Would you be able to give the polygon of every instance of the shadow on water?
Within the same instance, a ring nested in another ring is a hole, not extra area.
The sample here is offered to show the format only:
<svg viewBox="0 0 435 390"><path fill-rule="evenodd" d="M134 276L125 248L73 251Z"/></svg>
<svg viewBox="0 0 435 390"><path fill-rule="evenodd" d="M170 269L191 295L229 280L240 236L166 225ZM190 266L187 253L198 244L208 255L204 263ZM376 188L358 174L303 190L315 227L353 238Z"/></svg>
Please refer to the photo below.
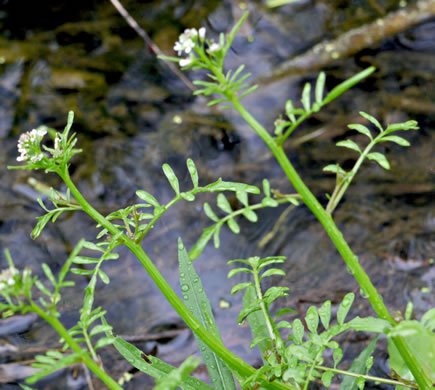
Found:
<svg viewBox="0 0 435 390"><path fill-rule="evenodd" d="M136 201L135 190L146 189L164 203L173 196L160 168L167 161L182 179L182 187L190 188L185 162L189 156L196 162L203 185L219 178L259 185L263 177L269 177L273 187L285 193L292 191L269 152L235 113L209 109L203 100L192 98L189 90L149 51L108 2L73 2L42 3L23 14L24 1L5 2L0 13L0 140L2 144L0 179L0 247L9 248L18 267L26 266L42 277L40 266L44 261L57 271L80 237L95 238L95 225L83 214L66 215L54 226L50 224L35 242L28 236L40 212L27 172L5 171L6 165L15 164L17 135L42 123L61 130L69 110L76 111L75 127L83 153L75 159L70 170L82 193L104 214ZM367 111L386 123L417 119L422 130L404 135L413 145L408 149L387 145L384 150L393 168L387 173L372 163L366 163L336 214L336 221L391 309L403 311L408 300L413 300L417 317L434 305L435 274L433 265L435 217L433 211L434 84L435 22L430 20L349 58L337 59L325 68L328 89L371 64L377 67L376 73L311 119L289 140L287 153L314 193L326 204L325 194L333 189L334 180L322 174L321 167L336 161L346 168L352 165L356 156L350 151L337 149L334 143L346 137L365 142L346 128L347 123L361 122L358 111ZM359 290L332 245L308 210L302 207L287 212L284 208L262 211L259 224L241 221L242 231L237 237L224 229L220 240L226 244L219 251L208 246L196 264L212 303L226 346L255 365L259 355L248 348L250 336L248 328L235 323L242 302L228 293L236 280L227 281L227 260L255 255L285 255L287 276L278 282L290 288L289 306L304 313L308 306L330 299L337 303L346 292ZM228 59L229 68L245 63L255 77L266 74L283 60L299 54L326 38L332 39L350 28L372 21L397 7L397 1L354 2L300 2L296 5L268 11L258 2L248 3L252 14ZM108 310L107 318L117 333L133 338L139 347L177 366L188 354L198 353L193 338L135 259L126 251L120 250L121 261L104 266L112 284L99 287L96 304ZM240 10L235 2L151 2L144 4L124 1L126 7L164 51L171 53L173 43L185 27L205 25L212 36L229 29ZM176 243L180 234L189 248L209 223L199 202L172 208L147 238L143 247L177 292ZM31 359L35 351L57 346L57 337L49 327L32 316L0 324L2 374L0 380L10 390L27 368L18 362ZM246 99L246 104L260 122L272 129L274 120L283 113L285 99L298 100L304 83L316 79L317 72L288 77L264 87ZM87 281L75 276L79 288L66 293L61 312L65 325L74 326ZM72 370L46 381L39 388L79 388L86 384L84 376ZM132 368L111 350L102 355L106 365L116 377ZM363 335L349 334L345 346L349 357L354 356L369 339ZM134 371L128 389L150 387L152 382ZM55 177L36 172L32 176L57 188L61 185ZM365 300L359 295L354 314L372 314ZM215 204L213 197L202 196L201 200ZM206 376L202 367L197 375Z"/></svg>

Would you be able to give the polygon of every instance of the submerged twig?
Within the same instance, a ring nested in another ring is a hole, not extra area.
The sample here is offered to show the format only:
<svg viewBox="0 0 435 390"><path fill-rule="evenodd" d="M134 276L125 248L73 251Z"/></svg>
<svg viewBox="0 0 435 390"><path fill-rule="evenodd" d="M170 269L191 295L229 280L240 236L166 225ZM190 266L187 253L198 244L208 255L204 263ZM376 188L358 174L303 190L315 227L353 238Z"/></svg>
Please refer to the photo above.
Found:
<svg viewBox="0 0 435 390"><path fill-rule="evenodd" d="M411 27L435 15L435 0L419 0L415 5L389 14L382 18L377 19L376 21L351 30L343 34L334 40L324 41L316 45L308 51L296 57L286 61L276 68L271 74L259 78L255 83L268 84L291 74L303 73L321 68L337 59L350 56L385 39Z"/></svg>
<svg viewBox="0 0 435 390"><path fill-rule="evenodd" d="M145 42L152 51L158 56L165 55L156 44L152 40L149 36L139 25L118 0L110 0L112 4L127 22ZM167 66L171 69L171 71L177 75L189 89L193 91L197 89L194 86L186 76L171 62L166 62Z"/></svg>

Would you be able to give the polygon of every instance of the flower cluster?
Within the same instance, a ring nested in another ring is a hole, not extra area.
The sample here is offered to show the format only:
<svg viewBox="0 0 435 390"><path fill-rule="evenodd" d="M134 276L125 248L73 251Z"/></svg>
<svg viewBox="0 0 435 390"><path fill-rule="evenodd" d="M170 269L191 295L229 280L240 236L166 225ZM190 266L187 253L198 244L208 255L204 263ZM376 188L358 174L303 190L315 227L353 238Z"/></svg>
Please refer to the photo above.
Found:
<svg viewBox="0 0 435 390"><path fill-rule="evenodd" d="M47 132L45 129L34 129L29 132L27 132L21 135L18 142L18 150L21 155L17 157L17 161L29 161L33 163L36 163L42 160L46 156L41 151L40 147L40 143L42 139Z"/></svg>
<svg viewBox="0 0 435 390"><path fill-rule="evenodd" d="M15 276L18 272L15 268L9 267L11 268L4 269L0 274L0 290L2 290L9 286L9 287L14 285L15 283Z"/></svg>
<svg viewBox="0 0 435 390"><path fill-rule="evenodd" d="M184 52L189 57L179 60L179 64L182 68L192 64L196 58L191 51L196 47L199 42L203 43L205 40L206 29L202 27L197 30L195 28L187 29L179 36L179 40L175 43L174 48L174 52L175 50L180 57ZM208 47L207 51L209 54L213 54L221 49L220 45L212 40L207 42ZM202 45L197 49L204 50L204 45Z"/></svg>

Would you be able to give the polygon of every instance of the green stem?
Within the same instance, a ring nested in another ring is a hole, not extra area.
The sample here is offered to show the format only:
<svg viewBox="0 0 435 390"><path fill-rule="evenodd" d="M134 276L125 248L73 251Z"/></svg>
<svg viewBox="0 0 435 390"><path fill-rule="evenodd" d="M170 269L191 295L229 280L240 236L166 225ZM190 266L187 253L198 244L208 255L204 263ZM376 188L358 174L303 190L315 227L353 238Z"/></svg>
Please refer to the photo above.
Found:
<svg viewBox="0 0 435 390"><path fill-rule="evenodd" d="M332 218L326 211L302 180L290 162L283 149L258 121L247 111L235 94L228 94L228 98L246 121L261 138L266 144L272 152L297 192L301 195L301 199L317 218L324 228L356 280L375 311L379 317L395 325L395 322L385 305L382 298L371 281L369 277L360 264L357 257L352 251ZM405 341L402 337L395 337L394 341L398 349L415 378L421 389L427 390L428 380L421 371L415 358L409 350Z"/></svg>
<svg viewBox="0 0 435 390"><path fill-rule="evenodd" d="M330 371L335 373L338 374L355 377L356 378L364 378L365 380L369 380L375 382L384 383L393 385L398 386L404 386L413 389L417 388L415 386L407 384L394 380L366 375L351 372L333 368L316 365L315 368L324 371Z"/></svg>
<svg viewBox="0 0 435 390"><path fill-rule="evenodd" d="M256 269L255 268L253 273L255 286L257 297L260 301L260 305L266 324L267 329L272 340L274 346L276 343L276 337L271 321L270 315L263 300L263 296L262 294L258 272L260 272Z"/></svg>
<svg viewBox="0 0 435 390"><path fill-rule="evenodd" d="M66 342L73 351L79 354L81 354L80 358L87 367L96 375L111 389L118 390L122 390L122 387L103 370L90 356L86 354L82 354L83 350L80 346L69 334L60 321L56 318L48 314L42 309L32 301L30 301L31 310L37 314L52 326Z"/></svg>
<svg viewBox="0 0 435 390"><path fill-rule="evenodd" d="M125 244L129 249L138 259L167 300L184 321L190 329L198 335L204 343L228 364L233 369L245 377L253 375L256 370L230 351L217 339L211 336L210 334L192 314L161 274L141 247L130 238L123 234L122 238ZM71 180L66 169L64 172L57 172L61 177L70 190L72 194L85 212L99 224L109 231L113 235L118 234L119 230L90 205ZM296 387L275 382L263 386L268 389L279 389L283 390L296 389Z"/></svg>

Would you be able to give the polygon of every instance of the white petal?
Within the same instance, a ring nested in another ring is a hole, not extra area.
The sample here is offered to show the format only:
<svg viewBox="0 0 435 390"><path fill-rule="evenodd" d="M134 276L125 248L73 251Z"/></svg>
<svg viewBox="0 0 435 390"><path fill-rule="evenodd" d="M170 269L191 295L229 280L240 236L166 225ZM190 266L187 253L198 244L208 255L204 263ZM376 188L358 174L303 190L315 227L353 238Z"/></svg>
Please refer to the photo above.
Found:
<svg viewBox="0 0 435 390"><path fill-rule="evenodd" d="M203 40L204 40L206 32L206 31L205 27L201 27L198 32L199 34L200 39Z"/></svg>

